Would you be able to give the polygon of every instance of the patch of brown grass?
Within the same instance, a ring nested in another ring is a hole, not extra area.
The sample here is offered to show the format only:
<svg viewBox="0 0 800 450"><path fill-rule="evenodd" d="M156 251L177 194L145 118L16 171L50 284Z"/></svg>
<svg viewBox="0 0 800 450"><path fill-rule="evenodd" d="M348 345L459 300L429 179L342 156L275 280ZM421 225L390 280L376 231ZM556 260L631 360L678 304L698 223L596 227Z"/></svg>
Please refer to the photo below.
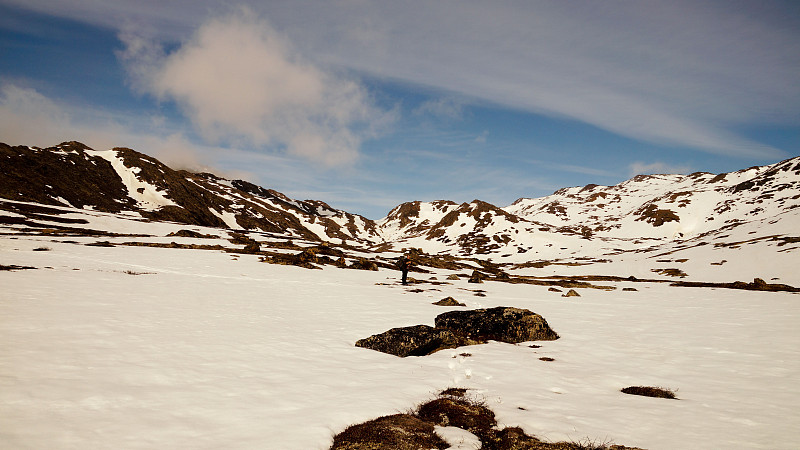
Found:
<svg viewBox="0 0 800 450"><path fill-rule="evenodd" d="M129 275L140 275L151 274L155 274L155 272L138 272L130 270L126 270L122 272Z"/></svg>
<svg viewBox="0 0 800 450"><path fill-rule="evenodd" d="M620 391L626 394L644 396L657 398L676 399L675 391L667 388L643 386L632 386L621 389L623 390Z"/></svg>
<svg viewBox="0 0 800 450"><path fill-rule="evenodd" d="M561 442L549 443L527 434L520 427L508 427L498 430L494 414L483 401L467 397L467 388L450 387L441 392L437 398L423 404L416 409L405 414L386 416L357 425L353 425L334 437L333 450L427 449L436 448L449 448L448 444L441 440L434 432L434 425L458 427L471 432L479 438L483 449L494 450L643 450L635 448L614 445L609 442L599 442L588 438L577 442ZM518 409L528 411L527 407Z"/></svg>
<svg viewBox="0 0 800 450"><path fill-rule="evenodd" d="M19 270L32 269L36 269L36 267L28 266L8 265L0 265L0 271L10 271Z"/></svg>
<svg viewBox="0 0 800 450"><path fill-rule="evenodd" d="M689 276L685 272L680 269L674 268L665 268L663 269L651 269L651 273L652 272L668 276L684 278L684 277Z"/></svg>
<svg viewBox="0 0 800 450"><path fill-rule="evenodd" d="M441 397L420 406L417 411L417 417L436 425L459 427L479 436L487 434L496 424L494 412L481 402L463 397L459 398L451 397Z"/></svg>
<svg viewBox="0 0 800 450"><path fill-rule="evenodd" d="M434 425L410 414L398 414L379 418L349 427L334 437L334 441L331 450L407 450L430 449L445 449L450 446L435 433Z"/></svg>
<svg viewBox="0 0 800 450"><path fill-rule="evenodd" d="M462 397L465 397L466 393L469 390L466 388L458 388L453 387L446 389L439 394L441 396Z"/></svg>

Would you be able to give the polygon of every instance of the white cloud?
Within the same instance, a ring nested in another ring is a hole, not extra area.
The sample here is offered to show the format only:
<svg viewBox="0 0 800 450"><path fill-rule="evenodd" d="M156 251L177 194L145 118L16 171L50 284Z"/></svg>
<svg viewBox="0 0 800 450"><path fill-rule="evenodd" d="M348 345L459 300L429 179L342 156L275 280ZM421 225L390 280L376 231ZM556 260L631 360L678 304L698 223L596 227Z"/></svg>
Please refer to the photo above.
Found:
<svg viewBox="0 0 800 450"><path fill-rule="evenodd" d="M358 21L349 19L350 9L330 7L315 28L327 30L304 38L318 55L366 72L527 111L576 120L643 141L690 148L716 154L746 157L775 158L787 155L783 151L749 139L737 130L741 125L795 124L800 116L800 86L797 82L797 69L800 64L800 25L775 4L712 2L626 2L622 5L594 2L577 8L566 2L487 2L445 1L422 3L375 3L359 7ZM383 38L374 38L375 46L326 27L335 22L335 30L357 27L366 17L382 26ZM292 24L299 19L285 12L281 19Z"/></svg>
<svg viewBox="0 0 800 450"><path fill-rule="evenodd" d="M463 101L457 100L453 98L439 98L426 101L419 105L413 112L414 115L430 115L438 118L442 118L454 120L460 119L463 117L465 105Z"/></svg>
<svg viewBox="0 0 800 450"><path fill-rule="evenodd" d="M91 148L103 150L121 146L130 147L158 158L171 167L199 170L209 167L203 161L201 148L189 141L182 133L170 130L166 127L155 125L161 120L157 117L155 122L145 120L146 124L134 128L116 119L110 119L107 112L92 110L54 100L29 87L22 87L12 83L0 84L0 135L5 143L12 145L38 146L44 148L56 145L62 142L76 140L82 142ZM149 132L142 132L145 128Z"/></svg>
<svg viewBox="0 0 800 450"><path fill-rule="evenodd" d="M749 139L737 131L738 126L795 125L800 118L800 84L796 81L800 58L800 24L792 2L744 2L675 0L667 2L588 2L578 7L568 2L485 2L468 0L424 2L324 2L301 0L260 2L242 0L255 11L267 17L310 58L393 80L544 114L577 120L638 140L689 147L716 154L770 158L783 157L787 153ZM178 41L203 22L204 16L221 8L215 0L132 3L121 0L90 2L75 0L9 0L19 6L113 28L121 21L153 27L160 40ZM187 108L201 108L205 101L165 80L151 91L181 98ZM245 122L233 125L197 113L196 123L211 122L217 133L253 131ZM297 60L295 50L285 47L269 54L310 75L315 67ZM202 48L200 32L177 53ZM229 55L234 62L239 60L236 50ZM241 34L252 29L245 22Z"/></svg>
<svg viewBox="0 0 800 450"><path fill-rule="evenodd" d="M631 177L637 175L664 174L687 174L693 171L691 167L687 165L679 165L660 162L645 163L643 162L634 162L629 165L629 174Z"/></svg>
<svg viewBox="0 0 800 450"><path fill-rule="evenodd" d="M153 56L158 54L153 45L144 43L141 37L127 33L119 34L127 49L119 54L134 80L134 85L162 99L173 99L191 120L198 132L209 142L220 143L232 142L263 147L284 149L290 154L328 165L348 164L356 159L361 142L375 133L376 128L391 115L373 106L366 90L355 82L325 71L300 57L287 41L262 20L251 18L247 9L207 22L196 30L195 34L177 50L154 60Z"/></svg>
<svg viewBox="0 0 800 450"><path fill-rule="evenodd" d="M27 145L45 147L68 140L64 134L69 124L68 116L57 104L34 89L7 83L0 86L0 135L7 145Z"/></svg>

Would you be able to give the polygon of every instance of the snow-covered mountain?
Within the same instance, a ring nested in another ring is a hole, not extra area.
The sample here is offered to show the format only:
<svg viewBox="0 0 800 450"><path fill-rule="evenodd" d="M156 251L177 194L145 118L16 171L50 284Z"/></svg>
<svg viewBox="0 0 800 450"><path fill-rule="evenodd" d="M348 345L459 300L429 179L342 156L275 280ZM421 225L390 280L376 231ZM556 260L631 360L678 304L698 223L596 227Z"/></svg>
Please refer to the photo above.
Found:
<svg viewBox="0 0 800 450"><path fill-rule="evenodd" d="M154 158L127 148L97 151L77 142L67 142L48 149L0 144L0 159L2 166L0 173L0 197L18 201L25 201L110 212L131 211L151 220L163 220L195 225L271 232L310 240L372 242L379 239L373 222L360 216L334 209L322 201L309 200L303 201L294 200L276 191L265 189L243 180L228 180L209 173L195 173L173 170Z"/></svg>
<svg viewBox="0 0 800 450"><path fill-rule="evenodd" d="M232 448L326 449L347 431L401 411L418 411L446 392L457 392L489 411L499 433L511 431L539 449L538 439L560 448L744 448L794 449L799 438L796 375L800 370L796 327L800 308L800 158L729 174L645 175L617 185L562 189L543 199L521 199L504 209L478 200L462 204L446 201L404 203L376 222L312 200L300 201L244 181L174 170L132 149L93 150L74 142L47 149L0 146L0 343L0 386L0 448ZM560 339L517 344L495 341L402 358L357 346L357 342L390 330L433 329L444 312L485 310L500 307L531 311L545 318ZM454 448L477 448L491 436L442 414L433 431ZM627 395L626 387L666 387L679 401ZM394 260L408 248L414 264L408 286L402 285Z"/></svg>
<svg viewBox="0 0 800 450"><path fill-rule="evenodd" d="M573 228L589 235L616 237L645 237L668 238L692 236L746 222L772 223L776 221L797 219L797 209L800 205L800 156L772 165L752 168L725 174L696 173L689 175L640 175L614 186L591 185L561 189L550 196L536 199L519 199L504 210L523 218L545 222L555 227Z"/></svg>
<svg viewBox="0 0 800 450"><path fill-rule="evenodd" d="M594 245L608 248L621 247L627 249L646 243L650 245L674 243L713 234L721 237L736 227L755 228L762 235L784 235L800 228L800 156L776 164L724 174L696 173L689 175L640 175L614 186L591 185L561 189L549 196L533 199L521 198L508 207L500 208L478 200L460 205L444 201L406 203L396 208L385 218L376 223L385 240L436 252L499 256L524 253L533 248L555 243L563 250Z"/></svg>
<svg viewBox="0 0 800 450"><path fill-rule="evenodd" d="M689 175L641 175L614 186L589 185L562 189L549 196L535 199L522 198L503 208L478 200L461 204L446 200L403 203L377 222L334 208L319 200L294 200L283 194L242 180L229 180L207 173L176 171L147 155L125 148L97 151L77 142L68 142L48 149L0 144L0 198L116 213L125 211L150 219L205 226L276 233L290 237L384 249L418 248L428 253L500 259L515 263L584 254L601 256L618 251L629 251L647 246L668 246L705 236L730 237L730 230L743 227L732 239L741 239L742 230L757 236L792 240L800 224L800 156L776 164L724 174L696 173Z"/></svg>
<svg viewBox="0 0 800 450"><path fill-rule="evenodd" d="M463 255L480 254L489 254L508 251L523 252L530 246L532 236L545 226L533 220L524 219L486 202L475 199L468 203L458 204L447 201L405 203L397 207L385 218L378 221L377 226L383 238L397 247L406 247L421 248L430 253L455 253Z"/></svg>

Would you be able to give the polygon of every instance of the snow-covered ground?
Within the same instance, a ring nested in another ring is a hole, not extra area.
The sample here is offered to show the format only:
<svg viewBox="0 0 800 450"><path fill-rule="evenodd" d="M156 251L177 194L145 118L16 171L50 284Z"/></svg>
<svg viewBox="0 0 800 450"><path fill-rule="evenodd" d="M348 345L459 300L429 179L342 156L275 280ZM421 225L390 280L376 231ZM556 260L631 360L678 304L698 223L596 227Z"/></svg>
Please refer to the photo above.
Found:
<svg viewBox="0 0 800 450"><path fill-rule="evenodd" d="M232 255L216 251L138 247L94 247L79 245L97 238L59 238L0 235L0 264L37 267L29 270L0 271L0 448L14 449L190 448L195 449L324 449L330 445L333 435L351 424L410 409L448 387L465 387L495 410L500 426L518 426L543 439L608 441L651 449L796 448L800 437L800 343L798 294L672 287L665 284L616 283L617 291L580 289L582 297L566 299L544 287L490 282L475 286L463 280L440 286L420 285L421 294L395 284L398 273L335 269L314 270L260 263L255 255ZM430 304L449 295L473 308L503 305L528 308L544 316L562 339L537 343L542 348L498 343L447 350L423 357L400 358L353 346L356 340L402 325L433 324L434 316L450 309ZM676 388L679 401L623 395L619 389L633 384ZM617 267L604 272L634 273L634 267ZM486 298L472 295L477 288L486 290Z"/></svg>

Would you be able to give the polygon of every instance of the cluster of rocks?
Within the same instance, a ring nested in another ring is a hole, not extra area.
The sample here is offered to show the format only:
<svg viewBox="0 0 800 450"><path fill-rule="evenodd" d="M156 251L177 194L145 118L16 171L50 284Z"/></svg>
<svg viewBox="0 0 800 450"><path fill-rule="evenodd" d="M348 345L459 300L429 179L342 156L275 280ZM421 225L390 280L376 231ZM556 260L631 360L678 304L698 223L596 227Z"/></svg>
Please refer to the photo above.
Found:
<svg viewBox="0 0 800 450"><path fill-rule="evenodd" d="M203 234L199 232L191 230L186 229L182 229L176 232L172 232L166 235L168 237L185 237L192 238L215 239L219 236L208 234ZM237 232L233 234L238 234ZM232 238L234 237L232 234ZM246 245L246 243L242 245Z"/></svg>
<svg viewBox="0 0 800 450"><path fill-rule="evenodd" d="M253 254L257 253L261 251L260 243L254 239L250 238L250 237L240 233L231 233L231 237L229 240L232 244L239 245L243 245L244 247L242 250L243 253L248 253Z"/></svg>
<svg viewBox="0 0 800 450"><path fill-rule="evenodd" d="M264 256L262 262L285 265L293 265L306 268L313 269L319 268L319 265L331 265L342 268L376 271L379 269L379 265L373 260L361 257L354 258L352 262L348 264L346 258L348 255L342 250L326 243L318 245L304 248L299 252L295 254L290 254L271 252L263 252Z"/></svg>
<svg viewBox="0 0 800 450"><path fill-rule="evenodd" d="M357 341L356 346L370 349L402 357L428 355L440 350L484 343L490 340L512 343L539 340L554 340L559 338L558 334L552 330L544 318L530 310L510 307L495 307L495 308L448 312L438 315L435 320L435 326L421 325L396 328Z"/></svg>
<svg viewBox="0 0 800 450"><path fill-rule="evenodd" d="M439 306L455 306L462 307L467 306L463 303L459 302L455 299L449 296L432 304Z"/></svg>
<svg viewBox="0 0 800 450"><path fill-rule="evenodd" d="M761 291L767 291L776 292L780 291L789 292L800 292L800 288L784 284L772 283L768 283L760 278L755 278L752 283L748 283L740 281L729 283L697 282L691 282L681 281L672 283L671 286L690 287L701 287L722 288L748 290Z"/></svg>
<svg viewBox="0 0 800 450"><path fill-rule="evenodd" d="M467 398L464 394L464 389L449 389L439 394L438 398L420 405L414 412L381 417L376 419L349 427L334 437L332 450L379 449L405 450L454 448L436 434L435 426L460 428L473 434L480 442L480 448L498 450L578 450L588 448L579 444L565 442L547 443L527 434L520 427L508 427L499 429L494 412L481 402ZM638 450L630 447L611 445L590 448L614 450Z"/></svg>

